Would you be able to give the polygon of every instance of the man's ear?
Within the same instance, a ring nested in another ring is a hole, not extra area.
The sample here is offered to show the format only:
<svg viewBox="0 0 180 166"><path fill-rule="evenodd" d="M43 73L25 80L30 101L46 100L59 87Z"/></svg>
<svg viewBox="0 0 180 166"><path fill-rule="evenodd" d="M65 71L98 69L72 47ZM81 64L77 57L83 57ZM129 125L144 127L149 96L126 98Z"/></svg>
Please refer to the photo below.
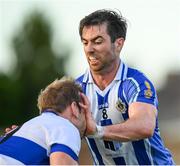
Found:
<svg viewBox="0 0 180 166"><path fill-rule="evenodd" d="M78 107L76 102L72 102L71 105L72 113L77 119L79 116L79 112Z"/></svg>
<svg viewBox="0 0 180 166"><path fill-rule="evenodd" d="M120 37L121 38L117 38L115 41L115 44L116 50L121 51L122 48L124 44L124 40L125 42L124 38Z"/></svg>

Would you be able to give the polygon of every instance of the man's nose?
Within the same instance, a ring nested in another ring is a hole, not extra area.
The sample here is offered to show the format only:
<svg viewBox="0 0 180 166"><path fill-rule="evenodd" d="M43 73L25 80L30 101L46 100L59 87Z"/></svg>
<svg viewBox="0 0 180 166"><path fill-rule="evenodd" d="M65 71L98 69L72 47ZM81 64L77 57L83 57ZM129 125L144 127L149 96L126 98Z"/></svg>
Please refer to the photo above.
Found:
<svg viewBox="0 0 180 166"><path fill-rule="evenodd" d="M85 51L89 53L92 52L94 52L94 47L92 43L87 43L89 44L85 47Z"/></svg>

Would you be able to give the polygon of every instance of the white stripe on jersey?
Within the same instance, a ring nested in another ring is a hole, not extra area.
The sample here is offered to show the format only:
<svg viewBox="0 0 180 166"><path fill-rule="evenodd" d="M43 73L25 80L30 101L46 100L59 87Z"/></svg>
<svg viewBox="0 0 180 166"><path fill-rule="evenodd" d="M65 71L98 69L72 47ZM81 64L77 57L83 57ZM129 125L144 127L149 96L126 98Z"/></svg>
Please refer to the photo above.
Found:
<svg viewBox="0 0 180 166"><path fill-rule="evenodd" d="M150 142L148 138L146 138L145 140L144 138L145 149L146 147L147 154L149 158L151 163L153 164L154 163L153 160L152 155L150 154L152 154L151 150L151 146Z"/></svg>
<svg viewBox="0 0 180 166"><path fill-rule="evenodd" d="M122 73L123 75L123 79L124 81L127 77L128 67L127 65L123 63L121 64L124 64L124 69L124 73ZM123 66L123 65L122 65L122 66Z"/></svg>
<svg viewBox="0 0 180 166"><path fill-rule="evenodd" d="M136 101L138 96L139 91L140 92L139 84L138 83L134 78L130 77L127 79L132 80L132 83L133 81L136 86L137 90L138 93L136 93L135 97L130 99L129 103L127 104L129 104Z"/></svg>
<svg viewBox="0 0 180 166"><path fill-rule="evenodd" d="M6 156L2 154L0 154L0 165L25 165L23 163L13 158ZM22 150L23 150L23 149L22 148Z"/></svg>

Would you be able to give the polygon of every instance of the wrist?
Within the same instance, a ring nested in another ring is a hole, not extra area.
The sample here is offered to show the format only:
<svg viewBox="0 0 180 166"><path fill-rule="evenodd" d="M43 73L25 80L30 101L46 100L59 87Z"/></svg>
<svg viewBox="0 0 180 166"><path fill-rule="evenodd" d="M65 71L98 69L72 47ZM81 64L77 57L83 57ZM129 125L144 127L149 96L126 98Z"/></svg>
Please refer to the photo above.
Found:
<svg viewBox="0 0 180 166"><path fill-rule="evenodd" d="M93 135L89 135L88 137L93 138L99 138L99 139L103 138L104 134L104 127L100 126L101 125L96 125L96 130L94 134Z"/></svg>

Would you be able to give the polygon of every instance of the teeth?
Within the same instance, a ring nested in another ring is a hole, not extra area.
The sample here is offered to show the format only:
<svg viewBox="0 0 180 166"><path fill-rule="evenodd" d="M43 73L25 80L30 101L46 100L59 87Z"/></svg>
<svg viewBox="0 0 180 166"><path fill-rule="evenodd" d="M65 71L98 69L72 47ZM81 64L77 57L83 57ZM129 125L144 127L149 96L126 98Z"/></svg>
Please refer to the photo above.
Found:
<svg viewBox="0 0 180 166"><path fill-rule="evenodd" d="M94 57L89 57L90 60L96 60L96 58Z"/></svg>

